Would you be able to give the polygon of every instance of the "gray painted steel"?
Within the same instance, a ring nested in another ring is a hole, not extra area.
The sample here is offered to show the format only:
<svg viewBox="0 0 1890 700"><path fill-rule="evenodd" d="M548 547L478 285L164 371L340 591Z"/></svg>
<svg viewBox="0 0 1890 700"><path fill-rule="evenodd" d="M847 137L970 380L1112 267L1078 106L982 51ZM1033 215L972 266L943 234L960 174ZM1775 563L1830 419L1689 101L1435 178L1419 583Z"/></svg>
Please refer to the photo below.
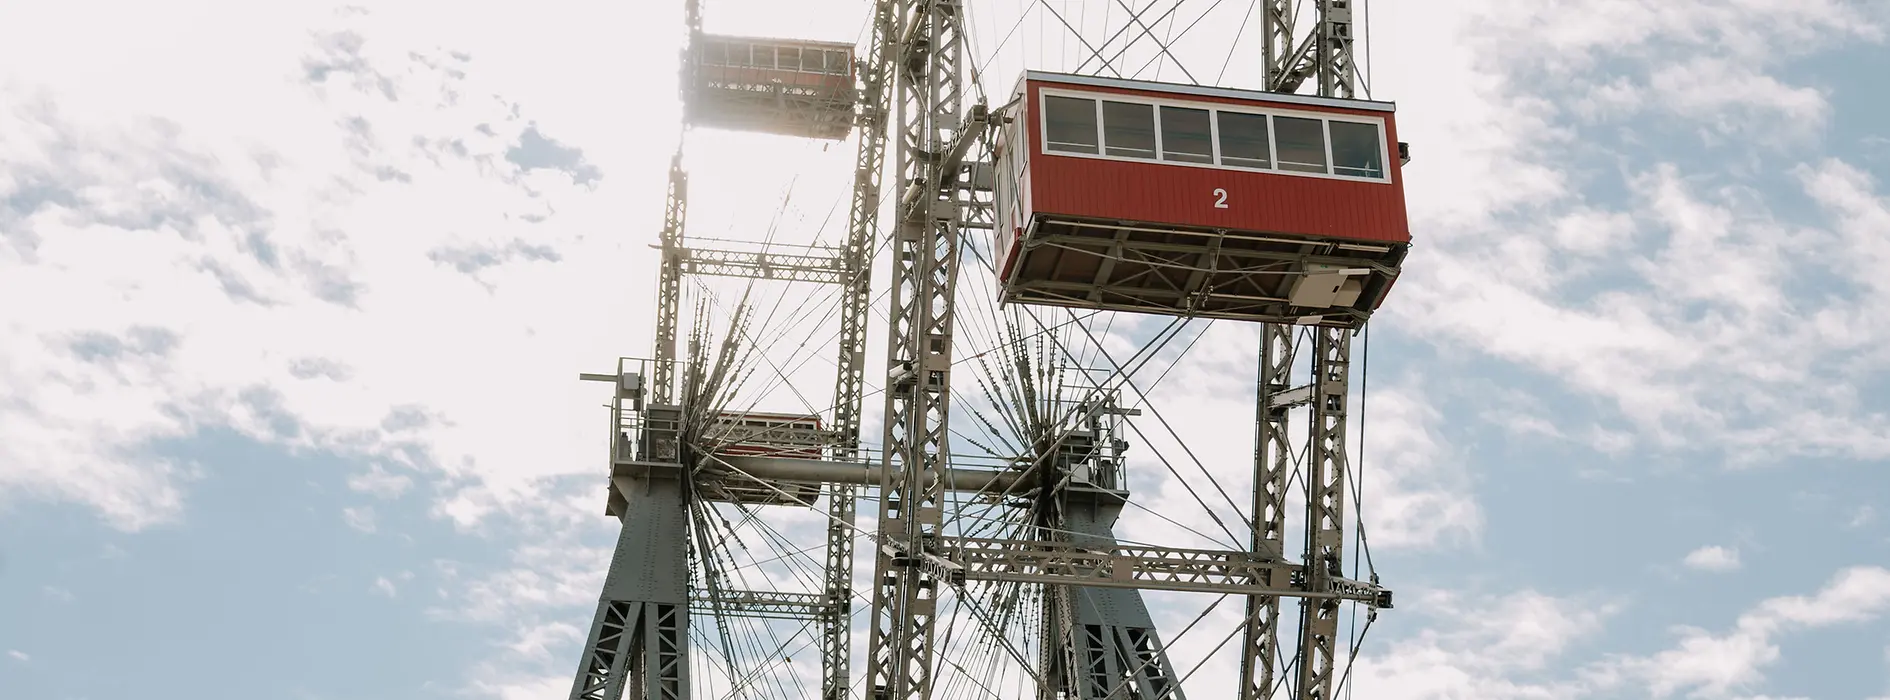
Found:
<svg viewBox="0 0 1890 700"><path fill-rule="evenodd" d="M723 589L711 577L708 597L689 585L690 508L673 434L662 461L649 462L651 441L621 417L614 443L610 512L624 519L571 698L680 700L689 697L688 628L691 607L717 615L817 620L821 628L822 700L848 698L855 487L876 485L881 493L864 695L873 700L929 699L935 688L933 641L940 593L969 580L1030 582L1052 593L1043 645L1063 671L1039 688L1039 697L1181 699L1180 688L1140 590L1219 591L1247 596L1239 695L1246 700L1278 697L1332 700L1339 605L1350 600L1388 608L1389 590L1343 576L1350 335L1346 330L1266 324L1262 332L1250 551L1215 551L1119 544L1112 530L1126 492L1052 488L1059 533L1040 541L945 536L946 491L1031 487L1016 473L949 467L948 431L959 232L989 226L990 208L962 169L991 124L981 106L966 105L963 0L878 0L860 67L860 100L855 125L862 133L847 240L840 249L802 256L687 249L681 239L688 191L679 153L672 163L662 240L655 353L647 399L654 404L674 403L677 315L684 273L838 284L843 288L832 444L824 461L728 455L710 458L742 473L705 469L714 479L746 479L770 490L815 483L829 487L826 577L820 594ZM1391 103L1355 99L1351 6L1347 0L1262 0L1267 93L1161 84L1162 90L1186 93L1391 112ZM887 136L898 138L894 160L900 200L890 232L893 263L887 357L891 366L908 370L885 391L884 451L877 465L858 461L871 255ZM1302 561L1285 560L1286 503L1297 454L1305 456L1306 542ZM1277 678L1280 603L1289 596L1303 599L1289 678ZM1025 76L1090 86L1147 87L1134 81L1033 72ZM1297 450L1286 415L1300 407L1310 419ZM1295 31L1296 4L1314 5L1312 31ZM684 0L690 36L701 35L697 0ZM1294 360L1310 361L1310 376L1296 380ZM1310 81L1317 96L1291 94Z"/></svg>
<svg viewBox="0 0 1890 700"><path fill-rule="evenodd" d="M615 485L627 502L621 517L622 527L587 641L583 661L569 697L573 700L617 700L630 688L632 697L653 700L684 700L690 697L687 658L689 600L688 587L686 503L677 464L651 464L649 477L617 477Z"/></svg>

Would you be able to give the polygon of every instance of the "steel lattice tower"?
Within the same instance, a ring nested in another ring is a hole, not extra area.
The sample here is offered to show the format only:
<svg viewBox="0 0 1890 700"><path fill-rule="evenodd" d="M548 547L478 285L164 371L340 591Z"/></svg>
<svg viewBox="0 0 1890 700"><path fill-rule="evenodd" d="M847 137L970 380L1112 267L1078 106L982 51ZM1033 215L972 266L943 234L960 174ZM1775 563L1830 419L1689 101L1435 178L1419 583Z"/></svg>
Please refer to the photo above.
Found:
<svg viewBox="0 0 1890 700"><path fill-rule="evenodd" d="M939 601L969 580L1040 583L1046 592L1037 694L1040 699L1182 698L1180 683L1140 596L1140 590L1221 592L1245 596L1240 695L1245 700L1332 698L1342 604L1389 607L1389 590L1343 576L1351 330L1262 324L1258 377L1250 545L1247 551L1211 551L1119 544L1111 530L1127 494L1104 482L1044 497L1036 539L970 538L946 531L947 492L970 479L1019 485L1047 483L1048 476L994 476L953 467L949 455L955 302L963 229L990 227L990 204L979 192L974 154L1008 118L968 98L965 0L876 0L847 110L859 138L846 242L824 254L797 256L690 248L683 241L688 182L680 149L672 161L663 228L654 359L620 362L616 373L581 377L615 384L609 512L623 524L570 698L689 699L688 632L692 607L720 615L754 612L810 620L819 626L822 700L849 698L856 488L876 486L879 494L863 696L871 700L927 699L934 695ZM730 590L710 576L708 596L689 587L690 547L705 536L691 521L691 505L706 500L795 501L805 495L768 480L801 467L698 450L690 431L702 408L687 405L706 368L686 366L677 349L681 280L688 274L793 280L841 287L833 418L820 467L827 520L823 591L817 595ZM1313 27L1302 36L1294 25L1295 0L1262 0L1266 89L1351 98L1355 87L1351 0L1311 0ZM893 219L888 223L890 274L883 432L876 464L863 461L860 438L871 275L888 138L893 140ZM684 0L689 43L682 61L686 123L704 109L692 92L703 38L697 0ZM1305 541L1299 563L1287 558L1288 499L1297 455L1304 455ZM1282 647L1281 601L1301 599L1298 632ZM817 106L783 119L811 129ZM1310 417L1296 438L1287 416L1298 408ZM1057 469L1055 454L1036 455L1044 470ZM1276 663L1290 646L1289 679ZM1295 378L1298 358L1306 358L1307 376ZM1099 403L1091 420L1112 410Z"/></svg>

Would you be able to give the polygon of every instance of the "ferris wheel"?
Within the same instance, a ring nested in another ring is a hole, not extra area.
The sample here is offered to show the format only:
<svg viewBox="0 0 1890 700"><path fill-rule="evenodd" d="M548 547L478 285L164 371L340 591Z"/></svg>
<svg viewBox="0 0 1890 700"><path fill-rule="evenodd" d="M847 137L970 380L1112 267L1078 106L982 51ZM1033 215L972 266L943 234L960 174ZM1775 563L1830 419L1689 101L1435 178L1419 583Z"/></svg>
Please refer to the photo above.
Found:
<svg viewBox="0 0 1890 700"><path fill-rule="evenodd" d="M691 215L689 146L672 158L660 249L654 352L582 378L612 384L606 512L623 525L570 695L574 698L1067 699L1332 698L1343 692L1366 630L1393 598L1369 564L1349 425L1365 408L1352 363L1369 320L1389 296L1410 244L1394 105L1367 98L1362 3L1352 0L1009 2L882 0L862 4L856 42L704 33L698 0L685 0L686 46L680 62L684 144L768 143L796 179L851 172L820 219L821 196L790 192L778 202L698 176L698 193L741 191ZM704 217L750 221L726 237L695 233Z"/></svg>

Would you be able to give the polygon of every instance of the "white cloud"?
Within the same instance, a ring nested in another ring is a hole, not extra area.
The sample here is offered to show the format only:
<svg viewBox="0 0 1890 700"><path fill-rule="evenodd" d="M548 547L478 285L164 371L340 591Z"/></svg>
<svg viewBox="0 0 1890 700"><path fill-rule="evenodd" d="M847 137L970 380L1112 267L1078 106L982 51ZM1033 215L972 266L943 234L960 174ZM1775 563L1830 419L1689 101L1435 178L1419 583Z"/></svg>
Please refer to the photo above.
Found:
<svg viewBox="0 0 1890 700"><path fill-rule="evenodd" d="M1552 669L1571 645L1599 633L1607 619L1621 610L1617 603L1588 597L1556 597L1530 589L1499 596L1429 591L1412 597L1417 601L1407 607L1420 618L1418 633L1361 657L1355 673L1356 692L1362 696L1400 700L1473 697L1486 698L1569 698L1567 682L1526 680L1537 672Z"/></svg>
<svg viewBox="0 0 1890 700"><path fill-rule="evenodd" d="M481 16L441 2L277 16L204 1L207 14L245 23L245 32L210 32L165 16L128 35L77 29L92 13L63 5L0 33L16 72L0 76L7 235L0 247L0 296L58 298L61 303L0 310L0 328L25 341L0 349L0 376L23 400L0 407L0 482L6 492L86 503L133 530L180 513L188 468L150 458L147 446L219 426L287 447L369 457L379 467L350 486L383 496L401 493L415 474L439 481L437 511L466 525L527 492L534 478L596 469L602 452L598 390L573 379L647 346L651 288L623 282L622 271L650 269L654 254L612 232L660 222L662 179L677 117L668 71L651 71L631 90L597 90L621 77L617 70L574 66L666 65L674 56L673 9L617 8L602 16L591 3L540 4L528 26L503 13ZM691 156L699 178L726 169L767 182L757 187L697 189L690 225L701 234L753 238L777 215L805 236L843 190L851 149L776 144L762 168L750 156L761 137L699 137ZM582 150L569 173L507 160L529 131ZM772 199L796 173L795 206L784 212L744 206L756 196ZM832 178L798 172L829 160ZM135 51L152 42L176 42L175 50Z"/></svg>
<svg viewBox="0 0 1890 700"><path fill-rule="evenodd" d="M406 475L389 473L380 464L373 464L367 473L351 475L348 480L348 488L361 492L367 493L386 499L396 498L412 486L412 479Z"/></svg>
<svg viewBox="0 0 1890 700"><path fill-rule="evenodd" d="M1771 598L1762 602L1739 617L1730 631L1719 635L1694 627L1678 627L1679 644L1646 658L1615 658L1590 670L1605 685L1625 684L1631 687L1646 687L1655 697L1666 697L1685 690L1699 697L1727 697L1750 692L1764 680L1764 669L1782 658L1778 637L1788 633L1874 619L1890 610L1890 571L1880 567L1855 567L1839 571L1815 595Z"/></svg>
<svg viewBox="0 0 1890 700"><path fill-rule="evenodd" d="M1682 562L1688 567L1699 571L1716 572L1728 572L1738 570L1741 566L1740 554L1736 548L1713 545L1701 547L1685 555Z"/></svg>
<svg viewBox="0 0 1890 700"><path fill-rule="evenodd" d="M41 7L39 16L0 28L1 64L33 72L0 74L0 162L6 236L0 244L0 297L58 299L58 304L5 304L0 325L15 342L0 350L0 378L20 399L0 407L0 491L88 503L121 527L139 528L179 513L189 468L150 457L147 445L217 426L290 447L375 456L390 465L453 475L447 499L501 500L527 478L595 467L595 400L572 376L634 345L624 327L645 328L644 289L621 293L616 270L640 268L648 253L593 233L658 218L660 164L642 158L638 120L674 118L619 91L608 97L588 89L549 95L538 79L546 65L643 65L670 54L639 41L604 40L606 21L567 22L575 33L530 50L480 37L525 30L508 19L466 17L469 25L507 24L508 32L456 32L412 6L341 15L252 13L240 3L204 3L206 14L244 25L242 32L210 32L164 13L142 18L131 34L77 28L93 13L80 6ZM520 169L504 156L528 128L579 145L591 166L608 176L593 191L556 171ZM405 487L376 471L354 487L388 495ZM524 107L509 93L566 110ZM573 7L541 7L550 18ZM449 510L473 518L479 506Z"/></svg>
<svg viewBox="0 0 1890 700"><path fill-rule="evenodd" d="M371 590L376 593L389 598L397 597L398 591L396 586L393 581L385 577L377 577L372 585Z"/></svg>
<svg viewBox="0 0 1890 700"><path fill-rule="evenodd" d="M442 603L428 612L436 618L483 624L518 625L552 611L567 611L595 605L613 550L583 545L584 536L610 531L614 521L599 514L598 495L593 489L556 488L546 483L530 498L479 525L479 534L489 536L503 534L508 542L516 537L519 544L508 553L508 564L481 575L455 581ZM450 578L458 578L458 565L453 562L439 562Z"/></svg>
<svg viewBox="0 0 1890 700"><path fill-rule="evenodd" d="M1401 29L1377 37L1376 54L1411 58L1376 65L1376 91L1400 102L1400 135L1419 148L1407 188L1414 233L1421 243L1380 320L1382 325L1441 344L1452 354L1484 355L1537 370L1581 396L1601 398L1619 419L1603 414L1596 425L1557 421L1564 435L1607 430L1640 446L1689 451L1724 444L1735 463L1767 462L1791 454L1838 454L1867 459L1890 454L1882 415L1868 408L1841 377L1890 366L1882 356L1890 294L1863 271L1880 269L1883 198L1862 171L1832 160L1805 165L1800 178L1837 224L1828 232L1782 213L1795 205L1748 181L1756 173L1791 169L1796 154L1720 137L1764 131L1798 139L1817 134L1829 109L1820 88L1782 70L1784 60L1852 40L1881 41L1881 13L1838 2L1712 2L1651 12L1635 1L1592 0L1567 3L1392 4L1378 9L1373 22ZM1837 259L1856 298L1839 304L1803 296L1806 288L1827 283ZM1583 112L1568 96L1597 91L1621 109ZM1710 158L1685 150L1670 132L1701 132ZM1606 189L1625 190L1629 201L1618 203L1583 194ZM1438 31L1407 31L1416 22L1442 24ZM1443 75L1476 75L1474 80L1437 81ZM1776 357L1817 358L1782 364Z"/></svg>
<svg viewBox="0 0 1890 700"><path fill-rule="evenodd" d="M372 533L376 530L375 513L371 507L347 507L342 510L342 516L348 526L358 531L366 533Z"/></svg>
<svg viewBox="0 0 1890 700"><path fill-rule="evenodd" d="M1586 648L1608 619L1624 610L1618 602L1590 597L1560 598L1526 590L1502 596L1482 597L1432 591L1420 594L1410 610L1422 619L1414 636L1387 644L1381 652L1361 657L1357 671L1358 694L1394 700L1471 697L1555 699L1577 697L1613 697L1620 692L1643 692L1658 699L1679 695L1708 699L1771 697L1759 692L1765 681L1765 669L1781 659L1780 637L1790 633L1878 619L1890 610L1890 571L1879 567L1856 567L1838 571L1815 595L1768 598L1738 617L1731 631L1719 635L1691 625L1675 628L1680 640L1669 648L1644 656L1610 653L1587 663L1566 657L1579 641Z"/></svg>
<svg viewBox="0 0 1890 700"><path fill-rule="evenodd" d="M25 663L31 660L31 656L26 653L18 650L10 650L7 651L7 655L11 658L19 662Z"/></svg>
<svg viewBox="0 0 1890 700"><path fill-rule="evenodd" d="M487 675L499 676L493 679L475 679L469 687L479 695L504 700L532 700L569 693L572 680L562 675L499 674L488 671Z"/></svg>
<svg viewBox="0 0 1890 700"><path fill-rule="evenodd" d="M1475 497L1465 455L1440 435L1444 417L1432 404L1426 386L1408 377L1399 383L1374 385L1364 401L1352 402L1362 420L1354 426L1365 426L1363 447L1355 438L1352 448L1355 488L1362 498L1366 529L1373 547L1399 548L1473 544L1480 537L1484 524L1483 512Z"/></svg>

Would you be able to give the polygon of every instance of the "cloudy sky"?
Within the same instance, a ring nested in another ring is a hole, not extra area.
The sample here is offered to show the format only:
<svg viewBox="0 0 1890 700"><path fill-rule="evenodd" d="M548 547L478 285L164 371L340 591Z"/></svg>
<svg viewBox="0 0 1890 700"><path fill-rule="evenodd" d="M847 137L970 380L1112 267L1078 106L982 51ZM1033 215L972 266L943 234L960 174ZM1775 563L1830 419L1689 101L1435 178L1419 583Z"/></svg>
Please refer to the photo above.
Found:
<svg viewBox="0 0 1890 700"><path fill-rule="evenodd" d="M674 76L680 7L546 0L525 11L447 3L0 2L0 698L546 698L566 693L615 532L601 510L603 395L573 378L648 351L664 173L680 136ZM1370 2L1373 97L1398 102L1416 250L1373 332L1360 464L1375 567L1400 596L1374 627L1355 674L1362 698L1890 698L1890 138L1890 3L1860 0ZM689 138L692 236L838 240L852 146L696 131ZM1247 468L1253 331L1228 323L1212 327L1151 397L1208 469L1239 485ZM973 0L974 46L992 92L1004 92L1021 66L1074 70L1084 52L1050 7L1097 43L1124 22L1116 2ZM1245 8L1193 1L1163 31L1194 81L1250 87L1260 59ZM708 30L858 41L865 0L796 4L708 0ZM1180 504L1179 484L1146 461L1130 466L1139 498ZM818 405L832 366L816 329L807 372ZM1205 698L1229 681L1217 661L1189 686ZM1176 644L1198 659L1220 634ZM1123 322L1110 343L1132 344L1138 324Z"/></svg>

